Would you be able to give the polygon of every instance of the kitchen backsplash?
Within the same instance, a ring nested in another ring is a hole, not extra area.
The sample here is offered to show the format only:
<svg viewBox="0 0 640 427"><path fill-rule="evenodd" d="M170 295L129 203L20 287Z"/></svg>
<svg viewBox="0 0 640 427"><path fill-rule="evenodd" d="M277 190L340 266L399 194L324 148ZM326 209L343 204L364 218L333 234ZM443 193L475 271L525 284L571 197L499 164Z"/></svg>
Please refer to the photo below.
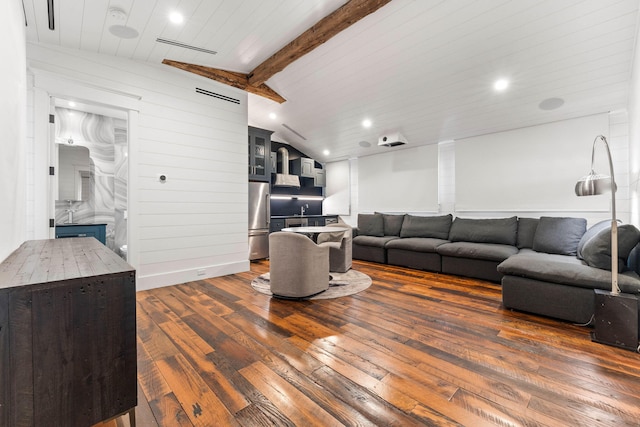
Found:
<svg viewBox="0 0 640 427"><path fill-rule="evenodd" d="M305 215L322 215L322 200L299 200L295 199L289 200L275 200L271 199L271 216L286 216L299 215L301 211L301 206L305 206Z"/></svg>

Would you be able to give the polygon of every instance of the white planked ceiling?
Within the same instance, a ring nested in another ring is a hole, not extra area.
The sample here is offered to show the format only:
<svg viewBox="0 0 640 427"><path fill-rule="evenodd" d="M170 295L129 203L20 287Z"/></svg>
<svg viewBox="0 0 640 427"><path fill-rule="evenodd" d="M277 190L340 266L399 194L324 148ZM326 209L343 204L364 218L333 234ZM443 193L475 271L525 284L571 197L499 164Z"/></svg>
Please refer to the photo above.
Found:
<svg viewBox="0 0 640 427"><path fill-rule="evenodd" d="M400 149L376 147L379 135L399 130L410 142L405 147L428 144L626 108L638 21L638 0L394 0L272 77L267 84L288 100L282 105L254 95L249 96L249 124L275 131L273 138L290 144L323 162ZM247 73L328 13L345 3L341 0L55 0L56 30L48 30L46 0L24 0L27 23L27 40L159 63L165 58ZM138 38L118 39L107 30L116 22L108 12L110 7L122 8L128 15L125 25L139 31ZM156 43L159 37L219 52L214 55ZM562 98L565 104L554 110L541 110L538 105L547 98ZM503 77L512 83L507 90L499 94L492 89L494 80ZM168 13L177 9L185 15L185 22L177 26L168 22ZM374 123L368 130L360 125L366 117ZM306 140L285 128L284 124L303 136Z"/></svg>

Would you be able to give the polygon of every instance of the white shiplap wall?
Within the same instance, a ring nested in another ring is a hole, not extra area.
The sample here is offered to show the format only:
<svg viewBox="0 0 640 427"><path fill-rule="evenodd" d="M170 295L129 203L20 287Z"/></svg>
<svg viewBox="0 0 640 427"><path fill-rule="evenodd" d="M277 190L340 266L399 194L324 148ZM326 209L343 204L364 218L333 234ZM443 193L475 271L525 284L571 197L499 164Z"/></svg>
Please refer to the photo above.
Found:
<svg viewBox="0 0 640 427"><path fill-rule="evenodd" d="M81 101L95 102L96 93L103 93L114 108L121 98L129 101L129 159L130 165L129 210L129 261L137 269L139 290L248 270L247 252L247 100L246 93L169 67L56 47L28 44L27 49L28 65L35 73L36 92L40 90L39 80L58 80L64 83L56 88L45 89L59 98L85 96ZM240 100L238 104L232 103L195 93L196 86ZM159 181L160 173L168 176L165 184Z"/></svg>
<svg viewBox="0 0 640 427"><path fill-rule="evenodd" d="M24 191L26 177L25 173L26 165L25 158L26 150L25 119L26 105L25 99L26 85L24 44L24 22L21 5L16 0L0 3L0 44L2 48L3 65L0 69L0 127L2 131L0 135L0 198L2 205L0 212L0 263L25 240L24 216L26 211Z"/></svg>
<svg viewBox="0 0 640 427"><path fill-rule="evenodd" d="M602 220L609 219L611 214L607 206L607 200L604 200L602 209L585 211L550 210L546 211L519 211L516 202L506 210L498 210L466 211L462 212L456 210L456 174L464 174L464 171L456 171L455 153L456 141L440 143L438 153L438 182L439 214L451 213L455 216L483 218L498 217L509 217L515 215L520 217L565 216L585 217L590 225ZM608 131L618 188L616 195L617 216L624 223L633 222L633 211L638 212L637 191L631 185L637 185L637 176L633 177L628 171L635 166L628 161L634 150L630 144L629 131L629 117L625 110L608 113ZM359 177L363 174L361 169L358 173L358 159L351 159L351 215L342 218L348 223L353 226L357 225L357 215L360 210L358 200ZM404 197L412 197L412 190L410 185L396 185L393 190ZM606 158L603 147L598 146L596 156ZM585 140L585 148L588 156L593 140ZM588 162L582 168L587 174L589 166ZM526 162L526 160L520 157L511 161ZM526 134L528 128L518 130ZM548 125L557 126L560 122ZM384 176L378 176L377 179L384 179ZM607 169L602 171L602 173L608 173ZM571 121L566 121L568 127ZM527 165L523 163L523 170ZM565 159L569 162L573 159ZM631 182L634 178L636 183ZM577 175L576 180L581 177ZM392 210L397 212L401 210Z"/></svg>

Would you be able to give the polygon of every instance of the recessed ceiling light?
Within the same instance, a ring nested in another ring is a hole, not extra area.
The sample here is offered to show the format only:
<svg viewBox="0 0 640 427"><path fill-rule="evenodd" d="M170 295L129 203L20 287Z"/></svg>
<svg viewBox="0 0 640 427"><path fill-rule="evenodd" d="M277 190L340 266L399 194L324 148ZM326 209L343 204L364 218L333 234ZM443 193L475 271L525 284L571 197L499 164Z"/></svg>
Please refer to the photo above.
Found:
<svg viewBox="0 0 640 427"><path fill-rule="evenodd" d="M76 105L76 103L72 101L69 101L68 104L69 107L75 107Z"/></svg>
<svg viewBox="0 0 640 427"><path fill-rule="evenodd" d="M509 81L506 79L500 79L496 81L495 80L494 86L493 86L496 91L503 91L507 89L509 85Z"/></svg>
<svg viewBox="0 0 640 427"><path fill-rule="evenodd" d="M362 126L365 128L370 128L372 125L372 121L369 119L364 119L362 122Z"/></svg>
<svg viewBox="0 0 640 427"><path fill-rule="evenodd" d="M358 143L360 147L366 148L371 147L371 143L370 143L367 141L361 141Z"/></svg>
<svg viewBox="0 0 640 427"><path fill-rule="evenodd" d="M273 120L277 119L277 114L272 112L272 113L269 114L269 118Z"/></svg>
<svg viewBox="0 0 640 427"><path fill-rule="evenodd" d="M169 16L170 21L175 24L179 24L183 23L184 19L183 15L181 13L177 12L172 12Z"/></svg>
<svg viewBox="0 0 640 427"><path fill-rule="evenodd" d="M327 156L331 153L330 152L328 149L325 149L323 152L324 155Z"/></svg>

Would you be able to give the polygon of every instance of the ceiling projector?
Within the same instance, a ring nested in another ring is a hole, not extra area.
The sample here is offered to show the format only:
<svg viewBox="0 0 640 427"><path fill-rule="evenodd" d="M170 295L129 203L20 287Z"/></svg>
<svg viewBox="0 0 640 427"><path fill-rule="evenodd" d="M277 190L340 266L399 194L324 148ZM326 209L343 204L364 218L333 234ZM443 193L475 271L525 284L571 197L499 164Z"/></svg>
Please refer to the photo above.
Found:
<svg viewBox="0 0 640 427"><path fill-rule="evenodd" d="M405 137L398 132L395 132L386 134L380 136L378 140L378 146L382 146L393 147L406 144L408 142Z"/></svg>

